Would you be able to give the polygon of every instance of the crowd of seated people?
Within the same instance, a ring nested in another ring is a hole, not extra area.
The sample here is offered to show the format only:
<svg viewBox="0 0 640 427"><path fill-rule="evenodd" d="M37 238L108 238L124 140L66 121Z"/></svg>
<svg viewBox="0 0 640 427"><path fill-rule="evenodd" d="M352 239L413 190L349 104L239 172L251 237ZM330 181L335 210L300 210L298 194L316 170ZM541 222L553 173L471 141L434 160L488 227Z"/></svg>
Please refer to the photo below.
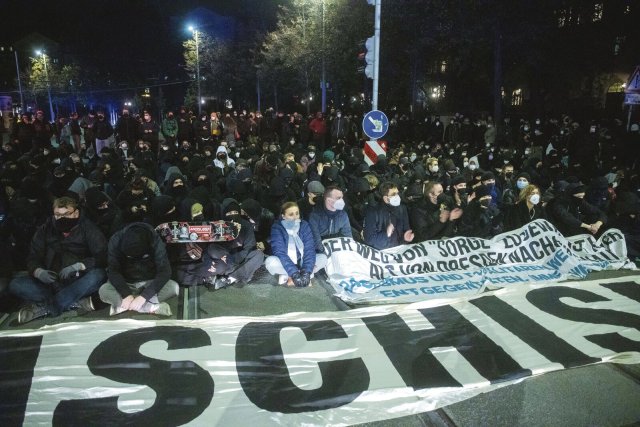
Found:
<svg viewBox="0 0 640 427"><path fill-rule="evenodd" d="M461 236L489 238L541 218L550 221L566 236L589 234L597 237L613 226L625 234L629 259L640 258L639 175L640 134L636 124L627 131L620 121L600 122L586 126L566 116L558 119L507 121L496 127L490 117L476 120L456 114L445 125L439 117L413 121L404 116L391 118L387 155L380 155L372 166L366 162L357 117L336 112L308 117L274 112L235 112L194 115L182 107L178 114L168 113L158 125L147 111L139 118L124 112L114 127L103 123L104 115L71 116L64 126L52 124L36 132L29 114L22 115L14 124L0 154L0 251L0 292L18 296L18 320L21 324L43 316L57 316L65 310L91 311L99 304L109 304L112 316L127 311L171 316L166 300L178 294L178 286L205 286L212 290L248 284L262 265L284 286L306 287L327 262L321 240L338 236L349 237L380 250L421 241ZM213 220L230 220L238 226L238 237L230 242L165 245L153 230L158 225L174 221L200 222Z"/></svg>

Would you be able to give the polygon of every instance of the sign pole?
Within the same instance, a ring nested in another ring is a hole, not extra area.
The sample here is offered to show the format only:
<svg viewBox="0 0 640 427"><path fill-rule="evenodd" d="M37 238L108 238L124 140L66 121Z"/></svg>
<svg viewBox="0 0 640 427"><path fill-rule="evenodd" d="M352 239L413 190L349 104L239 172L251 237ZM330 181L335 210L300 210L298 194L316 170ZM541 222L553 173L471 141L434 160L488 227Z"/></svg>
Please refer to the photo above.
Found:
<svg viewBox="0 0 640 427"><path fill-rule="evenodd" d="M626 129L628 133L630 130L631 121L633 106L633 104L630 104L629 107L627 124Z"/></svg>
<svg viewBox="0 0 640 427"><path fill-rule="evenodd" d="M374 35L374 75L373 79L372 102L372 110L378 110L378 89L379 83L380 43L380 34L381 2L382 0L375 0L375 12Z"/></svg>

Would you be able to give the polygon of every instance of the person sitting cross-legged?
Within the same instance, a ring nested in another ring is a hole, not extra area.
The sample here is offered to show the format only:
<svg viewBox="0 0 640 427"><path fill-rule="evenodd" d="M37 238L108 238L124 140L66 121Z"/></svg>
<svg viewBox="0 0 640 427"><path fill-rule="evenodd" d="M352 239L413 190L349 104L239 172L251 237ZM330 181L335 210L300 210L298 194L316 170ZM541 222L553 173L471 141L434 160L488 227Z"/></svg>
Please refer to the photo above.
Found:
<svg viewBox="0 0 640 427"><path fill-rule="evenodd" d="M106 280L106 265L107 241L100 229L81 212L75 199L68 197L61 197L53 201L53 214L34 234L26 264L29 275L16 277L9 284L10 292L31 304L21 309L18 314L18 323L26 323L34 319L46 316L59 316L64 310L77 309L84 312L95 310L90 297Z"/></svg>
<svg viewBox="0 0 640 427"><path fill-rule="evenodd" d="M309 286L312 274L325 267L327 260L325 253L316 253L316 248L321 247L319 236L315 236L308 222L300 219L300 213L298 205L294 202L287 202L282 205L281 212L281 219L274 222L271 231L271 242L273 255L266 258L265 267L271 274L279 276L278 284L293 287L304 287Z"/></svg>
<svg viewBox="0 0 640 427"><path fill-rule="evenodd" d="M167 316L171 315L170 307L165 301L178 295L178 284L171 279L171 269L164 242L160 238L152 227L145 223L138 222L130 224L113 235L109 241L108 250L108 280L99 290L101 301L111 305L110 315L114 315L127 311L132 311Z"/></svg>

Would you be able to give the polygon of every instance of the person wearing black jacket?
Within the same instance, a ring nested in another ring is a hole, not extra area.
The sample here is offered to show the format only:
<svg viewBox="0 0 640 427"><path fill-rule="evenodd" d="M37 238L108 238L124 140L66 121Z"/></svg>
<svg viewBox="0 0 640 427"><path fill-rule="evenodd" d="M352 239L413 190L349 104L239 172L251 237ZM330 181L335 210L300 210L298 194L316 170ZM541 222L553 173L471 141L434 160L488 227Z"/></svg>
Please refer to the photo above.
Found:
<svg viewBox="0 0 640 427"><path fill-rule="evenodd" d="M400 194L397 185L392 182L384 182L380 187L380 193L382 197L382 201L374 206L370 206L365 214L364 227L363 231L365 243L377 249L385 249L390 248L413 241L414 234L410 227L408 214L406 206L401 204Z"/></svg>
<svg viewBox="0 0 640 427"><path fill-rule="evenodd" d="M135 118L130 115L129 110L125 108L122 113L122 115L117 121L115 130L117 138L117 142L127 141L128 145L131 147L133 147L139 136L139 128L140 124Z"/></svg>
<svg viewBox="0 0 640 427"><path fill-rule="evenodd" d="M458 228L458 235L468 237L490 238L500 233L502 228L501 217L499 209L491 204L491 189L484 185L479 185L474 190L474 198L469 203L467 209L465 209Z"/></svg>
<svg viewBox="0 0 640 427"><path fill-rule="evenodd" d="M53 201L53 216L47 219L46 223L38 228L33 238L27 262L28 275L17 277L10 282L10 292L30 303L19 311L18 322L25 323L37 318L49 315L56 317L64 311L79 306L86 312L94 309L89 295L97 291L106 278L106 263L107 241L102 233L80 210L76 201L68 197L61 197Z"/></svg>
<svg viewBox="0 0 640 427"><path fill-rule="evenodd" d="M110 314L114 315L127 311L132 311L167 316L171 316L171 309L165 301L178 295L178 284L171 279L171 268L164 244L151 225L138 222L130 224L112 236L108 245L108 281L100 287L99 293L102 301L111 305Z"/></svg>
<svg viewBox="0 0 640 427"><path fill-rule="evenodd" d="M581 234L590 233L596 235L607 221L606 215L599 209L587 202L584 198L586 191L586 187L579 182L572 181L563 194L559 195L556 199L552 201L550 209L550 215L553 223L563 235L567 237Z"/></svg>
<svg viewBox="0 0 640 427"><path fill-rule="evenodd" d="M412 207L410 217L411 226L414 231L417 242L445 238L454 236L455 222L462 214L462 210L458 208L451 209L450 205L451 203L443 192L443 187L441 183L430 181L425 184L424 190L424 197L420 200Z"/></svg>

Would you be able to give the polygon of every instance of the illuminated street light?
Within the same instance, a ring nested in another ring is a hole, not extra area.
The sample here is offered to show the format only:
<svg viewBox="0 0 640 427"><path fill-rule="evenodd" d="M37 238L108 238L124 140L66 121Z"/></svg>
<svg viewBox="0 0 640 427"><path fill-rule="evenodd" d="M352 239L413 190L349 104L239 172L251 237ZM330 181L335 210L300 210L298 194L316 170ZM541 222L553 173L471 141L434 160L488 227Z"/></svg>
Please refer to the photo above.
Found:
<svg viewBox="0 0 640 427"><path fill-rule="evenodd" d="M193 26L189 26L189 30L193 33L195 41L196 51L196 66L197 88L198 110L198 114L201 115L201 107L204 102L201 96L200 68L199 57L199 43L198 30Z"/></svg>
<svg viewBox="0 0 640 427"><path fill-rule="evenodd" d="M54 121L55 120L52 102L50 86L50 82L49 78L45 52L42 50L37 50L36 53L37 55L42 56L44 65L45 76L47 85L48 98L50 110L50 121Z"/></svg>

